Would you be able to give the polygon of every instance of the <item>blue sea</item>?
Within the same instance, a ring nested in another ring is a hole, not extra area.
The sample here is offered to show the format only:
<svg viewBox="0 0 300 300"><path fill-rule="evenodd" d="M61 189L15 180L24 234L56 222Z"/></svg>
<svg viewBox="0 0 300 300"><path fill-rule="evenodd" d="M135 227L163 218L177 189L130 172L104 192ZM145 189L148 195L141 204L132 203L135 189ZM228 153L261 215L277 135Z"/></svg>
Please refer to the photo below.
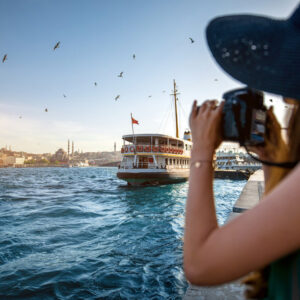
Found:
<svg viewBox="0 0 300 300"><path fill-rule="evenodd" d="M27 168L25 169L0 169L0 299L181 299L187 287L182 267L184 211L188 187L188 183L146 187L128 187L116 177L117 168ZM218 220L221 225L225 222L246 181L218 180L214 184Z"/></svg>

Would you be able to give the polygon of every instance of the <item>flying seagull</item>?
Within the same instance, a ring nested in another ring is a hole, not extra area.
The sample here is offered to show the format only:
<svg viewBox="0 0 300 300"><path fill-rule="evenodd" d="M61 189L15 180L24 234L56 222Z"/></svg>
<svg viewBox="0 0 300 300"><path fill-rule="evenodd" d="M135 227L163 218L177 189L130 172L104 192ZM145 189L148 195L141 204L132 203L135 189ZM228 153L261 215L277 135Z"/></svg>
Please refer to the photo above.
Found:
<svg viewBox="0 0 300 300"><path fill-rule="evenodd" d="M67 97L64 93L63 96L65 99Z"/></svg>
<svg viewBox="0 0 300 300"><path fill-rule="evenodd" d="M123 71L119 73L121 74L118 75L118 77L122 78L123 76Z"/></svg>
<svg viewBox="0 0 300 300"><path fill-rule="evenodd" d="M167 91L164 90L161 92L165 93Z"/></svg>
<svg viewBox="0 0 300 300"><path fill-rule="evenodd" d="M215 77L214 81L218 81L217 77L216 79Z"/></svg>
<svg viewBox="0 0 300 300"><path fill-rule="evenodd" d="M94 82L94 85L97 86L97 82Z"/></svg>
<svg viewBox="0 0 300 300"><path fill-rule="evenodd" d="M53 49L54 50L56 50L58 47L59 49L60 41L56 43Z"/></svg>
<svg viewBox="0 0 300 300"><path fill-rule="evenodd" d="M3 57L2 62L3 64L7 58L7 54L6 53Z"/></svg>
<svg viewBox="0 0 300 300"><path fill-rule="evenodd" d="M193 42L194 44L194 41L190 36L189 38L192 44Z"/></svg>
<svg viewBox="0 0 300 300"><path fill-rule="evenodd" d="M19 116L19 119L22 119L22 116Z"/></svg>
<svg viewBox="0 0 300 300"><path fill-rule="evenodd" d="M48 110L49 109L45 108L45 112L48 112Z"/></svg>
<svg viewBox="0 0 300 300"><path fill-rule="evenodd" d="M153 96L151 95L147 96L150 98Z"/></svg>
<svg viewBox="0 0 300 300"><path fill-rule="evenodd" d="M117 101L120 97L120 95L118 95L115 97L115 101Z"/></svg>
<svg viewBox="0 0 300 300"><path fill-rule="evenodd" d="M133 59L137 58L136 57L135 53L134 55L133 53Z"/></svg>

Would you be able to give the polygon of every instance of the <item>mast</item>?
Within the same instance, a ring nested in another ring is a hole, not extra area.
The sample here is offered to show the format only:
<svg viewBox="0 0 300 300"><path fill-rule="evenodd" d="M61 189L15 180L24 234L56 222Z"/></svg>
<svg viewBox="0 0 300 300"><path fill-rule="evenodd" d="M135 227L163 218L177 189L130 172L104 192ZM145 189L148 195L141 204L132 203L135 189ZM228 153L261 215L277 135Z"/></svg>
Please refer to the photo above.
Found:
<svg viewBox="0 0 300 300"><path fill-rule="evenodd" d="M178 121L177 104L178 99L177 96L180 93L177 93L175 78L173 81L174 86L174 90L172 95L174 96L175 110L175 119L176 125L175 123L176 129L176 138L179 138L179 134Z"/></svg>

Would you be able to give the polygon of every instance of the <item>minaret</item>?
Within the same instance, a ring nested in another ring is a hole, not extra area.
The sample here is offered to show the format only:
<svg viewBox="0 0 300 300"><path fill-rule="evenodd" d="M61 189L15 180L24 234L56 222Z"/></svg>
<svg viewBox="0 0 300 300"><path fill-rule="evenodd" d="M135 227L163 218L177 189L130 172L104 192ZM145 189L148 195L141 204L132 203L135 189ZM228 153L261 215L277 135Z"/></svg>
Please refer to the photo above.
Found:
<svg viewBox="0 0 300 300"><path fill-rule="evenodd" d="M68 140L68 147L67 154L68 152L68 157L69 159L70 149L70 140Z"/></svg>
<svg viewBox="0 0 300 300"><path fill-rule="evenodd" d="M72 157L73 159L74 151L74 141L72 141Z"/></svg>
<svg viewBox="0 0 300 300"><path fill-rule="evenodd" d="M114 142L114 151L116 154L116 142Z"/></svg>

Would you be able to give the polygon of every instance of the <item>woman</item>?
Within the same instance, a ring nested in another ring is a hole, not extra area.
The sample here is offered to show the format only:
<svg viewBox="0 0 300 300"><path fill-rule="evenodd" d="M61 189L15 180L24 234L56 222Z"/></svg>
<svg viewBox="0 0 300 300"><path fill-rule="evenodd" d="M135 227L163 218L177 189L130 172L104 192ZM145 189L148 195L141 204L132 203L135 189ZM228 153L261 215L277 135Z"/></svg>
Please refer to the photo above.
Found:
<svg viewBox="0 0 300 300"><path fill-rule="evenodd" d="M265 176L265 195L260 204L223 226L218 228L214 204L213 187L213 169L212 162L215 151L222 141L220 134L223 103L217 107L216 101L206 101L198 110L196 100L191 111L190 119L193 141L188 197L186 207L186 219L184 241L184 268L187 279L192 283L198 285L216 285L234 280L257 270L263 270L259 273L267 278L268 286L268 299L300 299L300 164L295 163L293 168L264 166ZM272 111L268 111L269 119L265 147L252 148L263 160L276 163L298 162L300 158L300 28L300 8L299 6L288 20L276 20L264 17L242 15L217 18L210 23L207 29L208 44L215 59L226 72L253 89L278 94L294 105L293 114L289 123L287 144L281 139L280 129ZM251 297L265 296L261 291L264 284L254 284L254 293L248 293Z"/></svg>

